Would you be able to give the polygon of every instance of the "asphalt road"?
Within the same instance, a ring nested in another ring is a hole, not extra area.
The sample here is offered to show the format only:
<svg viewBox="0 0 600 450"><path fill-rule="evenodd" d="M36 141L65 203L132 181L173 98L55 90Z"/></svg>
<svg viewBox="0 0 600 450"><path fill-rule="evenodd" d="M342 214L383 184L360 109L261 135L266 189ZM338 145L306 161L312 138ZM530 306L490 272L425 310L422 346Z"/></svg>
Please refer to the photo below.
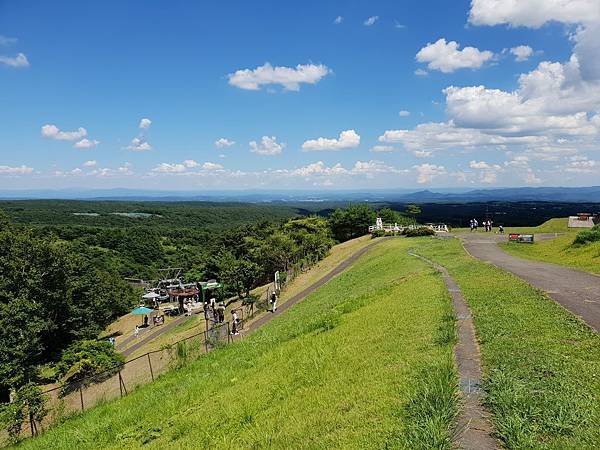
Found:
<svg viewBox="0 0 600 450"><path fill-rule="evenodd" d="M579 317L597 332L600 332L600 276L553 264L523 259L510 255L502 250L496 243L506 241L508 236L478 232L457 235L463 240L465 249L473 256L479 259L493 264L519 277L533 286L545 291L550 297L574 314ZM554 234L536 235L536 239L548 239L554 237Z"/></svg>

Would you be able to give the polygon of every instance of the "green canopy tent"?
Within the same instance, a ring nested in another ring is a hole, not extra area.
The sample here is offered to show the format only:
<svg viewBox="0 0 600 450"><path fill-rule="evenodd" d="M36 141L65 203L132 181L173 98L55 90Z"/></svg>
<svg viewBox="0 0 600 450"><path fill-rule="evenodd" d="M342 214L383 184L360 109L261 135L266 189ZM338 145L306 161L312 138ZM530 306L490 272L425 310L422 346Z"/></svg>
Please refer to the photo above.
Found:
<svg viewBox="0 0 600 450"><path fill-rule="evenodd" d="M198 285L200 287L202 294L202 301L206 303L206 292L211 291L217 291L221 300L223 299L224 293L224 285L214 280L210 280L206 282L199 282Z"/></svg>

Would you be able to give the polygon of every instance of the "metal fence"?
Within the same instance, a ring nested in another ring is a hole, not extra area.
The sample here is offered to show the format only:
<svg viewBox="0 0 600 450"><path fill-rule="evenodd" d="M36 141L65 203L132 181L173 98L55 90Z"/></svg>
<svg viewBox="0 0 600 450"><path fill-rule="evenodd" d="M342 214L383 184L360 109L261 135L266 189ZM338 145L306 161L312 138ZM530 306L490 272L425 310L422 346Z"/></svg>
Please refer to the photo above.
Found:
<svg viewBox="0 0 600 450"><path fill-rule="evenodd" d="M30 414L27 429L23 429L23 435L30 434L34 436L73 413L81 412L105 402L125 396L139 386L153 381L159 376L172 369L183 366L204 354L224 346L240 338L231 334L233 326L230 322L218 323L213 321L209 329L178 341L159 350L149 352L129 360L102 373L44 391L42 395L46 396L48 413L42 423L36 422ZM275 288L269 285L253 302L236 308L240 320L236 325L237 330L243 330L247 322L257 313L270 309L270 297ZM282 288L307 269L308 265L295 266L285 273L285 278L281 283Z"/></svg>

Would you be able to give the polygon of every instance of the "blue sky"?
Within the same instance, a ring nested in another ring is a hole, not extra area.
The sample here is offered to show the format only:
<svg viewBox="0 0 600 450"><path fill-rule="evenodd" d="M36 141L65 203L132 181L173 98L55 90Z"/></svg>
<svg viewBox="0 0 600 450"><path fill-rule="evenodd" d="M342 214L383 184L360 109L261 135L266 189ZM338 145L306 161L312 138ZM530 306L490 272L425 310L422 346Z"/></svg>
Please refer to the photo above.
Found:
<svg viewBox="0 0 600 450"><path fill-rule="evenodd" d="M124 187L198 190L263 188L268 189L318 188L473 187L599 184L598 137L600 130L600 68L594 56L600 48L600 3L595 0L524 0L515 6L511 0L435 1L241 1L197 2L181 1L25 2L0 0L0 188Z"/></svg>

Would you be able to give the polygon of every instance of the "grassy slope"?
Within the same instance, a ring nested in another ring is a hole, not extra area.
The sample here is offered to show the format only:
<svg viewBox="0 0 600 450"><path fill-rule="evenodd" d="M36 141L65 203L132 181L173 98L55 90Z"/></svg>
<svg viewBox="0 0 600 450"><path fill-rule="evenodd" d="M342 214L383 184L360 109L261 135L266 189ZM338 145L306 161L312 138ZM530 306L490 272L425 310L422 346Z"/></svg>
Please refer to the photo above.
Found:
<svg viewBox="0 0 600 450"><path fill-rule="evenodd" d="M571 247L576 234L572 232L553 239L544 241L537 242L531 245L527 245L512 243L504 243L500 244L501 248L511 254L523 258L542 261L566 266L593 273L600 274L600 242L593 243L577 247Z"/></svg>
<svg viewBox="0 0 600 450"><path fill-rule="evenodd" d="M541 293L519 279L501 270L472 258L465 253L457 239L421 241L418 252L445 265L459 284L472 310L480 344L484 366L487 403L493 413L496 426L507 447L512 448L584 449L600 447L600 337L577 319Z"/></svg>
<svg viewBox="0 0 600 450"><path fill-rule="evenodd" d="M387 240L363 257L350 269L245 340L205 356L183 369L168 374L152 384L141 388L123 399L98 407L55 427L39 438L23 442L22 447L43 449L130 448L206 448L377 448L392 447L425 448L436 442L439 448L449 447L448 429L456 408L456 376L452 362L451 343L454 333L449 297L439 276L424 264L405 255L409 240Z"/></svg>

